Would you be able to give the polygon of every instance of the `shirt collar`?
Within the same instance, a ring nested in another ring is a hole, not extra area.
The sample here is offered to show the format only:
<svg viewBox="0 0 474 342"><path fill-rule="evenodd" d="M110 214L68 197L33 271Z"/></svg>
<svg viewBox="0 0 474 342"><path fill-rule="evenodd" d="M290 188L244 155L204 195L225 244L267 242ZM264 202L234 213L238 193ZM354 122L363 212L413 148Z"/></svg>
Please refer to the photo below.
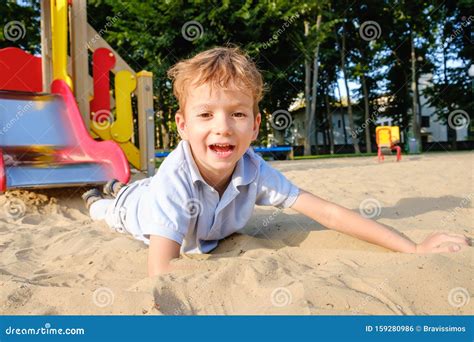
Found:
<svg viewBox="0 0 474 342"><path fill-rule="evenodd" d="M256 157L254 153L252 148L249 148L242 157L238 160L236 167L232 176L232 182L235 187L242 185L247 185L254 181L257 176L257 172L259 168L259 161Z"/></svg>
<svg viewBox="0 0 474 342"><path fill-rule="evenodd" d="M190 148L189 143L187 140L183 140L179 143L182 144L184 155L186 161L189 166L192 182L195 183L198 181L200 181L205 184L206 184L205 180L203 179L195 162Z"/></svg>
<svg viewBox="0 0 474 342"><path fill-rule="evenodd" d="M247 185L254 181L256 178L259 167L259 161L251 147L245 153L239 160L233 173L231 182L235 187L243 185ZM200 181L205 184L207 184L201 175L193 157L188 141L182 140L181 142L185 158L187 163L188 163L191 177L193 183Z"/></svg>

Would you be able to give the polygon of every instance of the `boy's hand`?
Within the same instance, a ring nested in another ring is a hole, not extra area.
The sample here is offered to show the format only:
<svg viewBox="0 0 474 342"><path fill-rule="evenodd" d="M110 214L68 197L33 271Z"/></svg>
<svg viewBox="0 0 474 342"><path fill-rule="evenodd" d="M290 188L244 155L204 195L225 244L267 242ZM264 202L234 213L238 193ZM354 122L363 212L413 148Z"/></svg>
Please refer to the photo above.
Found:
<svg viewBox="0 0 474 342"><path fill-rule="evenodd" d="M448 233L433 233L426 238L422 243L416 245L416 253L434 253L455 252L460 251L462 247L471 245L470 239L465 236L460 234Z"/></svg>

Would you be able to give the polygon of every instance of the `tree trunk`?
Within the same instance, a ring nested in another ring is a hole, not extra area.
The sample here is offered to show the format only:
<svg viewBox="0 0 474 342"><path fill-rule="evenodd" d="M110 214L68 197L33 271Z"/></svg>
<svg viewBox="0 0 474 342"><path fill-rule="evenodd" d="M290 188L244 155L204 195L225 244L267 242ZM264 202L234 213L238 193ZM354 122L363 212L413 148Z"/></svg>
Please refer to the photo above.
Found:
<svg viewBox="0 0 474 342"><path fill-rule="evenodd" d="M365 130L366 152L368 153L372 153L371 142L370 125L370 121L369 116L370 118L369 107L369 98L366 81L365 75L362 73L361 79L362 81L362 85L364 97L364 101L365 123Z"/></svg>
<svg viewBox="0 0 474 342"><path fill-rule="evenodd" d="M157 126L158 144L158 148L161 149L163 148L163 141L164 137L163 130L162 117L159 117L156 122L157 122L156 128Z"/></svg>
<svg viewBox="0 0 474 342"><path fill-rule="evenodd" d="M422 148L423 144L422 146L423 143L421 135L422 125L423 111L423 107L421 103L421 99L419 87L419 78L417 74L416 87L416 96L419 115L419 119L420 119L419 123L420 133L420 145Z"/></svg>
<svg viewBox="0 0 474 342"><path fill-rule="evenodd" d="M168 108L168 113L166 114L163 111L163 118L165 119L163 123L163 127L165 131L165 133L163 137L163 141L164 147L167 150L171 149L172 143L173 145L174 136L177 135L179 136L179 133L175 132L171 129L170 128L171 112L171 108ZM166 119L165 118L166 115Z"/></svg>
<svg viewBox="0 0 474 342"><path fill-rule="evenodd" d="M345 53L344 55L345 47L345 42L344 27L343 25L342 41L342 45L340 50L341 60L341 70L342 68L344 82L347 95L348 113L349 120L349 124L351 132L355 132L355 129L352 109L350 93L350 88L349 90L345 62ZM357 135L352 134L354 150L356 154L360 153Z"/></svg>
<svg viewBox="0 0 474 342"><path fill-rule="evenodd" d="M341 110L341 114L342 118L341 118L343 129L344 140L344 144L346 145L348 144L347 131L346 132L345 117L344 113L342 110L343 108L342 97L339 84L337 80L336 79L336 83L338 92L340 106Z"/></svg>
<svg viewBox="0 0 474 342"><path fill-rule="evenodd" d="M328 95L326 90L325 95L326 112L328 123L328 133L330 149L330 154L334 154L334 139L333 130L332 117L332 113L330 109L330 104Z"/></svg>
<svg viewBox="0 0 474 342"><path fill-rule="evenodd" d="M326 116L323 112L321 119L322 134L323 140L323 153L327 153L325 152L327 149L328 143L327 120Z"/></svg>
<svg viewBox="0 0 474 342"><path fill-rule="evenodd" d="M457 149L456 143L457 139L457 131L456 131L448 124L446 124L447 130L447 138L446 136L447 141L451 143L451 147L454 149ZM446 86L448 85L447 68L447 48L445 45L443 48L443 63L444 69L443 67L444 79L444 85ZM450 105L449 111L451 112L453 109ZM444 36L443 39L445 40Z"/></svg>
<svg viewBox="0 0 474 342"><path fill-rule="evenodd" d="M311 76L311 62L309 58L305 56L305 121L306 125L305 130L304 150L304 155L311 155L311 143L310 136L307 132L310 131L310 127L308 127L308 124L310 116L310 98ZM304 23L305 33L306 38L309 33L309 22L305 21Z"/></svg>
<svg viewBox="0 0 474 342"><path fill-rule="evenodd" d="M417 92L416 79L416 57L415 52L413 32L410 32L411 40L410 38L411 50L411 58L412 80L411 84L412 96L412 124L413 138L415 138L417 142L418 150L415 152L420 153L421 149L420 129L418 119L417 101L416 96Z"/></svg>
<svg viewBox="0 0 474 342"><path fill-rule="evenodd" d="M309 120L307 124L307 136L309 139L314 131L315 138L315 153L317 154L319 153L318 144L318 126L316 120L316 111L318 75L319 67L318 58L319 60L319 42L315 48L314 52L313 63L313 76L312 83L311 104L311 108L310 113ZM319 31L322 16L318 14L316 22L316 29L318 33Z"/></svg>

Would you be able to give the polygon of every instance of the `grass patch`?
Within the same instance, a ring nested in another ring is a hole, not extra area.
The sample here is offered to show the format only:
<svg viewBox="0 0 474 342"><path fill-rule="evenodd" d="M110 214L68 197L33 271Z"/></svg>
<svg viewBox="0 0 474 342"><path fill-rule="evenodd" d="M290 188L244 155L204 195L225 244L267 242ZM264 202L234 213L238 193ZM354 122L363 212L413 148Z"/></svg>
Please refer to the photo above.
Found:
<svg viewBox="0 0 474 342"><path fill-rule="evenodd" d="M328 154L318 155L300 156L296 156L295 155L294 160L316 159L325 159L335 158L356 157L366 157L377 156L377 153L360 153L358 154L352 153L348 154Z"/></svg>

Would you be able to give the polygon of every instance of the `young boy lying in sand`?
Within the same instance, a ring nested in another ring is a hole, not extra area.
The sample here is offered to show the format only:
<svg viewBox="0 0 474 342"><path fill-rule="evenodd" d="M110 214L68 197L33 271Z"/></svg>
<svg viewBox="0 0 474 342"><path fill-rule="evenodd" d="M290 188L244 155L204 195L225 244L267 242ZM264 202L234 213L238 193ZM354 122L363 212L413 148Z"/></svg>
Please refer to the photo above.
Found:
<svg viewBox="0 0 474 342"><path fill-rule="evenodd" d="M243 228L250 218L255 205L275 206L281 208L291 208L311 218L326 227L399 252L418 253L456 252L468 244L468 239L462 235L447 233L433 234L418 244L385 227L350 210L324 200L298 188L256 154L248 147L257 137L261 120L258 104L262 97L263 87L262 77L253 62L237 48L215 48L178 63L168 72L173 81L174 93L179 102L179 110L176 114L176 123L182 140L162 164L155 176L126 185L116 182L109 182L104 189L105 193L112 195L116 199L104 199L98 189L93 189L82 195L93 219L104 219L112 229L129 233L149 245L148 272L150 276L173 270L169 262L183 253L208 253L218 245L218 241Z"/></svg>

